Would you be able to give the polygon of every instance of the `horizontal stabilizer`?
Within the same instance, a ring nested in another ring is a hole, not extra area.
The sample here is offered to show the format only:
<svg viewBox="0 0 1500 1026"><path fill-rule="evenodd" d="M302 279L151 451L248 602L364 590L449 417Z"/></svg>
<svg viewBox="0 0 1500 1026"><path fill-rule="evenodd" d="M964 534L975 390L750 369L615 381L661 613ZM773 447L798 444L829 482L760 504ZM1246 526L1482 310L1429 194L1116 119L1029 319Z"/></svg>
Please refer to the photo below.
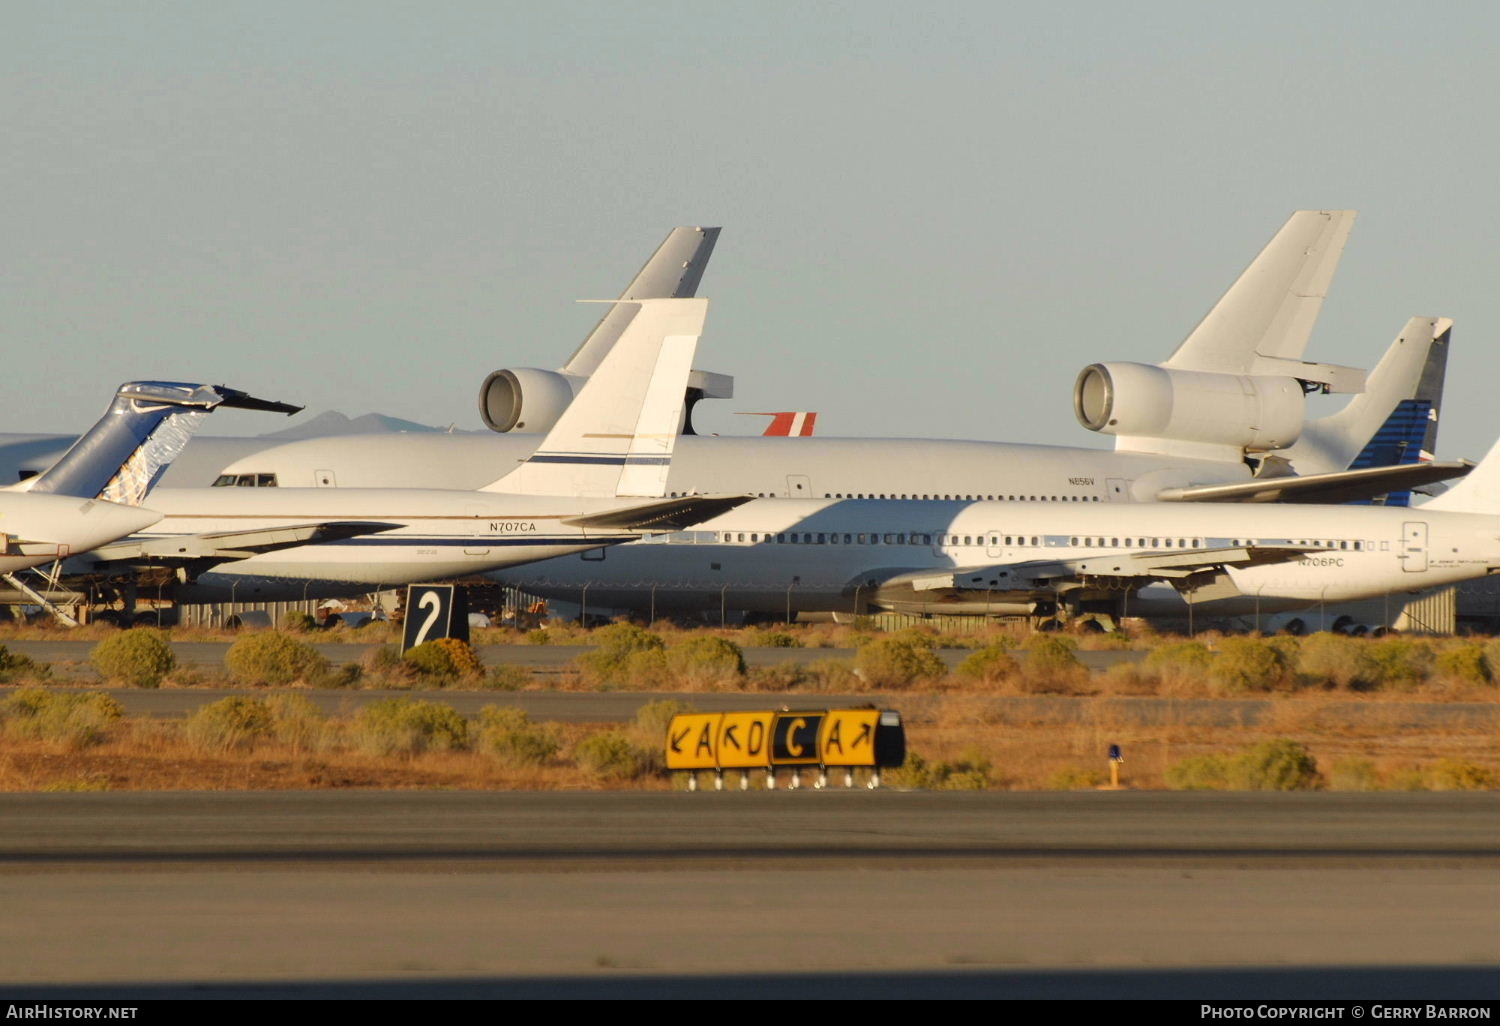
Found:
<svg viewBox="0 0 1500 1026"><path fill-rule="evenodd" d="M1154 501L1244 503L1272 502L1338 504L1363 500L1393 492L1407 491L1436 482L1466 476L1475 464L1466 460L1458 460L1371 468L1314 475L1265 478L1240 483L1165 489L1153 497Z"/></svg>
<svg viewBox="0 0 1500 1026"><path fill-rule="evenodd" d="M396 529L403 525L392 523L353 521L334 521L323 523L282 526L238 531L127 540L96 549L90 555L90 561L97 563L172 565L202 562L225 562L304 545L365 536Z"/></svg>
<svg viewBox="0 0 1500 1026"><path fill-rule="evenodd" d="M718 516L752 500L752 495L700 495L668 499L567 519L562 523L587 529L676 531L685 529Z"/></svg>

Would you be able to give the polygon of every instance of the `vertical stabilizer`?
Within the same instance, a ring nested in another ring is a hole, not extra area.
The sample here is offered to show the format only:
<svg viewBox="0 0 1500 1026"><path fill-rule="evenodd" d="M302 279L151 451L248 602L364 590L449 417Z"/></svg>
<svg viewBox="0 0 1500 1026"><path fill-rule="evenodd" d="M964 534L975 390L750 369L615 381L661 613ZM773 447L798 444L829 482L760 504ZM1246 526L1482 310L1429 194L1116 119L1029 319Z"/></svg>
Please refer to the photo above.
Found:
<svg viewBox="0 0 1500 1026"><path fill-rule="evenodd" d="M130 506L139 506L184 447L207 413L220 407L228 407L294 413L302 407L260 400L234 389L199 384L149 381L122 384L105 415L50 468L25 482L17 490L103 500Z"/></svg>
<svg viewBox="0 0 1500 1026"><path fill-rule="evenodd" d="M645 299L694 297L721 230L717 227L677 227L671 232L619 297L621 301ZM561 369L566 375L591 376L618 339L633 315L622 303L610 307L589 335Z"/></svg>
<svg viewBox="0 0 1500 1026"><path fill-rule="evenodd" d="M1366 391L1351 398L1344 408L1331 415L1307 422L1297 443L1280 452L1301 475L1430 461L1435 448L1437 427L1453 321L1439 317L1411 317L1367 379Z"/></svg>
<svg viewBox="0 0 1500 1026"><path fill-rule="evenodd" d="M630 315L619 339L536 450L518 468L486 487L484 491L586 497L663 497L672 454L683 412L687 379L706 316L707 299L652 299L616 304Z"/></svg>
<svg viewBox="0 0 1500 1026"><path fill-rule="evenodd" d="M1483 459L1469 474L1444 493L1422 504L1418 509L1500 516L1500 440L1497 440Z"/></svg>
<svg viewBox="0 0 1500 1026"><path fill-rule="evenodd" d="M1265 373L1257 367L1257 357L1300 362L1340 259L1355 218L1356 211L1296 211L1164 365L1169 368L1239 374Z"/></svg>

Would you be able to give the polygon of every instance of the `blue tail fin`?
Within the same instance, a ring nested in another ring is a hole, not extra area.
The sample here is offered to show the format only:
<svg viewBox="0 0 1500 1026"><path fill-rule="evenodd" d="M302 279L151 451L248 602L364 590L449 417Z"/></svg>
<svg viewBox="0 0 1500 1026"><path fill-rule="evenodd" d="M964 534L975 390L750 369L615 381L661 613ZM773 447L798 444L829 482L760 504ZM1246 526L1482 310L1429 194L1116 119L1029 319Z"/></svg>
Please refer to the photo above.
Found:
<svg viewBox="0 0 1500 1026"><path fill-rule="evenodd" d="M107 413L50 468L25 483L25 491L102 499L124 505L138 506L182 450L207 413L222 406L293 414L302 408L258 399L240 391L220 386L167 382L130 382L120 386Z"/></svg>
<svg viewBox="0 0 1500 1026"><path fill-rule="evenodd" d="M1431 461L1436 448L1439 412L1444 386L1452 323L1445 320L1440 322L1440 332L1434 336L1418 385L1411 397L1401 401L1347 469L1407 465ZM1388 493L1382 502L1370 499L1358 504L1380 504L1405 507L1410 505L1411 491Z"/></svg>

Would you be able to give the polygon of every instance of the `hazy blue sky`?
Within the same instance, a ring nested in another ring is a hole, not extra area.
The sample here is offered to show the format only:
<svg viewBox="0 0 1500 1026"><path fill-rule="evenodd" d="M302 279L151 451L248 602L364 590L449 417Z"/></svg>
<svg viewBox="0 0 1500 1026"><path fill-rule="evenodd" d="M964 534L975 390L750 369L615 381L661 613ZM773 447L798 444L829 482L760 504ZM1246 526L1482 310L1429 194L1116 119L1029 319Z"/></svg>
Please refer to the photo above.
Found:
<svg viewBox="0 0 1500 1026"><path fill-rule="evenodd" d="M476 387L496 366L558 366L600 312L573 299L614 295L673 224L725 226L701 293L714 301L697 365L737 376L737 409L818 409L822 433L923 435L1105 445L1074 422L1069 397L1076 371L1095 359L1163 360L1294 208L1347 206L1362 212L1308 356L1369 367L1410 315L1446 314L1456 320L1441 452L1478 457L1500 431L1497 233L1500 4L1135 2L1130 4L581 2L509 3L24 3L0 1L0 319L7 373L5 430L73 430L91 421L116 382L145 376L218 381L311 406L477 428ZM217 427L250 432L284 425L236 413ZM747 431L749 420L706 412L708 429Z"/></svg>

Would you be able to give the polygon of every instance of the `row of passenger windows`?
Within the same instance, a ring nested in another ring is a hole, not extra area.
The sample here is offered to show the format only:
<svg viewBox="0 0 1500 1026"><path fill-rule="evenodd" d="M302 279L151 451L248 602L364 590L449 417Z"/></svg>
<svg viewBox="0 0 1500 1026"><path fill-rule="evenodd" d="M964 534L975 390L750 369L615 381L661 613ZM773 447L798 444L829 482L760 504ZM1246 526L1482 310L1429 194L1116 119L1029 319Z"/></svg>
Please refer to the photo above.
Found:
<svg viewBox="0 0 1500 1026"><path fill-rule="evenodd" d="M1035 536L996 534L965 535L912 532L873 533L791 532L774 533L685 531L668 535L664 540L678 543L844 545L980 546L1059 547L1156 550L1182 550L1224 546L1247 547L1263 544L1292 544L1332 550L1363 551L1376 548L1373 541L1338 539L1205 539L1201 537L1121 536Z"/></svg>

